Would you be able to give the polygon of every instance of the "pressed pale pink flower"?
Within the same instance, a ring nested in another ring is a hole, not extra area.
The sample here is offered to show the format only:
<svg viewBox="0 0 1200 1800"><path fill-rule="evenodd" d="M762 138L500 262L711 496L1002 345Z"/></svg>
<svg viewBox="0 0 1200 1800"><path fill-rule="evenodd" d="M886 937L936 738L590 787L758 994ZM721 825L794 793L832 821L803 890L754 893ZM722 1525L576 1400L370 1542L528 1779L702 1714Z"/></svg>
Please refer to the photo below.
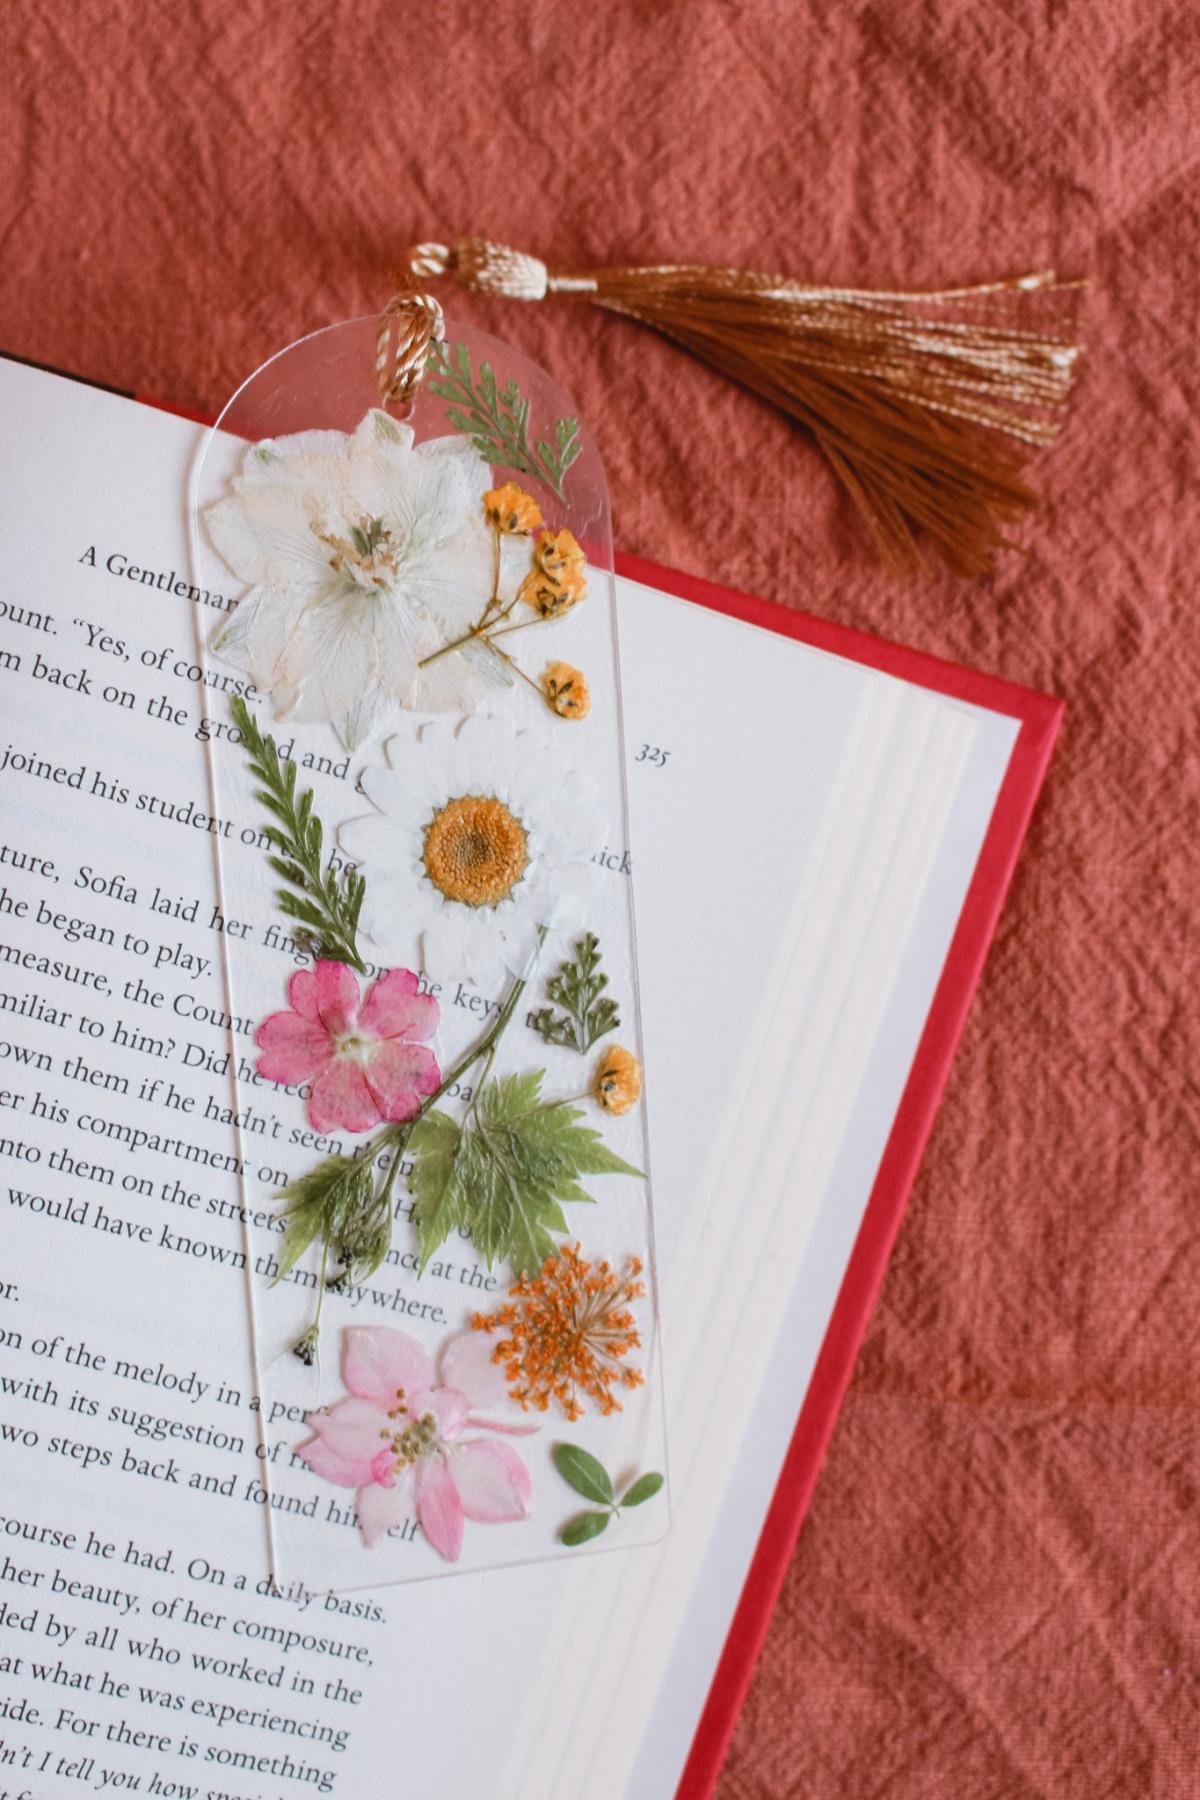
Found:
<svg viewBox="0 0 1200 1800"><path fill-rule="evenodd" d="M429 1542L448 1562L459 1559L466 1520L489 1523L521 1520L529 1515L532 1487L528 1469L512 1445L469 1435L477 1430L525 1436L533 1428L480 1418L476 1410L493 1406L506 1397L505 1372L492 1362L492 1337L469 1330L451 1339L442 1350L439 1379L425 1347L406 1333L382 1327L350 1327L343 1332L342 1375L350 1394L325 1411L308 1415L314 1434L296 1452L319 1477L355 1489L358 1523L368 1548L415 1512Z"/></svg>
<svg viewBox="0 0 1200 1800"><path fill-rule="evenodd" d="M426 1045L438 1028L441 1008L433 997L419 993L418 976L407 969L392 970L373 983L362 1002L356 973L341 962L321 959L312 970L298 970L289 983L290 1010L271 1015L258 1028L254 1039L261 1052L257 1072L280 1085L311 1084L307 1105L310 1122L317 1132L340 1128L354 1133L369 1130L383 1121L403 1121L416 1117L424 1099L436 1091L442 1077L436 1058Z"/></svg>

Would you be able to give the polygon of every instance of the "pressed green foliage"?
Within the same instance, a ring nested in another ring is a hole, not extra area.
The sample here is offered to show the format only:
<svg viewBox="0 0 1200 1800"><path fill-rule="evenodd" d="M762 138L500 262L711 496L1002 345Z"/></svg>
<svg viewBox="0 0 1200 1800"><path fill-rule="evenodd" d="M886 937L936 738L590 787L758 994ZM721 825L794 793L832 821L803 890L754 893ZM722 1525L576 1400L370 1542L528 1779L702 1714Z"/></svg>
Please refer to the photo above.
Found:
<svg viewBox="0 0 1200 1800"><path fill-rule="evenodd" d="M476 377L467 345L460 341L451 351L446 344L434 345L425 379L428 389L448 402L446 418L455 430L468 437L480 456L546 483L562 500L565 474L581 451L578 419L568 417L555 421L552 442L540 438L531 447L528 434L529 403L514 380L500 388L490 363L482 361Z"/></svg>
<svg viewBox="0 0 1200 1800"><path fill-rule="evenodd" d="M331 1246L344 1234L356 1211L371 1199L373 1191L371 1163L341 1156L331 1156L314 1169L299 1177L279 1193L285 1227L277 1281L287 1275L316 1238Z"/></svg>
<svg viewBox="0 0 1200 1800"><path fill-rule="evenodd" d="M577 943L574 961L564 963L547 984L547 995L564 1011L557 1013L547 1006L530 1015L529 1024L547 1041L586 1053L599 1038L620 1025L617 1003L604 993L608 978L600 969L601 959L598 938L589 932Z"/></svg>
<svg viewBox="0 0 1200 1800"><path fill-rule="evenodd" d="M637 1479L621 1498L620 1505L622 1509L639 1505L650 1499L660 1491L664 1483L664 1476L657 1472L648 1472Z"/></svg>
<svg viewBox="0 0 1200 1800"><path fill-rule="evenodd" d="M447 1114L433 1109L417 1121L409 1137L409 1149L413 1162L408 1178L409 1188L415 1200L422 1252L422 1270L434 1250L460 1222L461 1195L457 1175L457 1164L462 1136L461 1126Z"/></svg>
<svg viewBox="0 0 1200 1800"><path fill-rule="evenodd" d="M588 1512L576 1515L560 1531L560 1542L569 1547L575 1547L599 1535L622 1510L642 1504L655 1496L664 1486L664 1476L657 1472L648 1472L636 1478L618 1502L615 1498L613 1483L605 1467L595 1457L578 1446L564 1443L553 1447L552 1458L558 1472L571 1488L584 1497L607 1508L606 1512Z"/></svg>
<svg viewBox="0 0 1200 1800"><path fill-rule="evenodd" d="M362 877L350 867L335 868L332 858L322 869L322 825L313 812L314 794L310 788L297 795L296 765L279 757L273 737L261 733L243 699L236 697L230 708L243 739L251 769L262 785L256 797L277 822L265 828L275 852L267 858L272 869L287 884L277 895L280 910L296 923L296 942L315 956L344 961L363 974L367 968L357 948L356 932L366 887Z"/></svg>
<svg viewBox="0 0 1200 1800"><path fill-rule="evenodd" d="M570 1547L578 1546L600 1535L608 1526L611 1514L604 1512L586 1512L575 1517L564 1527L560 1535L561 1542Z"/></svg>
<svg viewBox="0 0 1200 1800"><path fill-rule="evenodd" d="M452 1229L464 1229L489 1267L506 1259L519 1274L532 1274L557 1247L552 1233L569 1230L561 1205L592 1200L578 1179L591 1173L641 1173L609 1150L596 1130L578 1124L582 1110L565 1103L541 1103L542 1071L504 1076L482 1087L463 1126L441 1112L429 1111L413 1126L408 1146L414 1164L408 1180L414 1199L423 1268Z"/></svg>
<svg viewBox="0 0 1200 1800"><path fill-rule="evenodd" d="M614 1501L613 1483L604 1466L592 1455L576 1445L564 1443L556 1446L552 1453L555 1466L561 1476L572 1488L586 1499L610 1507Z"/></svg>

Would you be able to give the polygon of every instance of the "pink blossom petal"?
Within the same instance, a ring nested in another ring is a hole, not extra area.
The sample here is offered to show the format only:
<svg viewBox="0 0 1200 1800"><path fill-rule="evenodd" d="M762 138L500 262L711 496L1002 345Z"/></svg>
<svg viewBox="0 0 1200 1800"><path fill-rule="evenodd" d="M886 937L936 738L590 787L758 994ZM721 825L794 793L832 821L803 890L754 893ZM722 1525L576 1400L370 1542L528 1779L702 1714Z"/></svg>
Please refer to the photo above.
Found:
<svg viewBox="0 0 1200 1800"><path fill-rule="evenodd" d="M323 1132L340 1127L351 1132L368 1131L383 1120L380 1109L367 1083L362 1065L353 1058L334 1058L314 1080L308 1102L308 1115L314 1130Z"/></svg>
<svg viewBox="0 0 1200 1800"><path fill-rule="evenodd" d="M316 1474L341 1486L360 1487L375 1479L375 1463L381 1448L381 1432L389 1428L389 1420L378 1406L360 1398L348 1398L340 1401L327 1412L310 1415L308 1421L315 1435L297 1448L297 1453Z"/></svg>
<svg viewBox="0 0 1200 1800"><path fill-rule="evenodd" d="M315 1023L319 1023L317 987L314 970L302 969L294 973L289 981L288 992L289 1001L292 1009L301 1016Z"/></svg>
<svg viewBox="0 0 1200 1800"><path fill-rule="evenodd" d="M424 1395L433 1382L433 1367L429 1355L416 1339L400 1331L384 1327L347 1327L343 1333L342 1375L348 1389L361 1399L373 1401L385 1411L395 1406L398 1392L402 1390L406 1397Z"/></svg>
<svg viewBox="0 0 1200 1800"><path fill-rule="evenodd" d="M470 1405L466 1395L455 1389L445 1386L439 1386L415 1395L410 1403L413 1414L418 1417L427 1412L432 1413L436 1422L438 1437L444 1441L457 1437L465 1427L470 1410Z"/></svg>
<svg viewBox="0 0 1200 1800"><path fill-rule="evenodd" d="M322 1026L293 1011L272 1014L260 1024L255 1034L255 1042L263 1053L258 1062L258 1072L267 1079L283 1085L299 1084L309 1080L329 1062L333 1053L331 1039Z"/></svg>
<svg viewBox="0 0 1200 1800"><path fill-rule="evenodd" d="M428 1541L443 1558L452 1562L457 1561L461 1550L464 1531L464 1511L453 1477L443 1455L424 1457L416 1466L415 1491L417 1514Z"/></svg>
<svg viewBox="0 0 1200 1800"><path fill-rule="evenodd" d="M371 1549L393 1527L404 1523L411 1513L413 1504L410 1482L406 1473L392 1488L376 1485L364 1487L357 1497L356 1508L358 1520L366 1546Z"/></svg>
<svg viewBox="0 0 1200 1800"><path fill-rule="evenodd" d="M337 1037L353 1030L358 1016L360 1000L359 984L355 973L343 963L328 959L316 961L313 972L318 1016L329 1033Z"/></svg>
<svg viewBox="0 0 1200 1800"><path fill-rule="evenodd" d="M406 969L394 969L377 980L367 993L359 1018L362 1028L381 1038L392 1038L421 1043L432 1039L440 1023L440 1008L436 998L418 992L419 983L416 974Z"/></svg>
<svg viewBox="0 0 1200 1800"><path fill-rule="evenodd" d="M442 1381L447 1385L458 1389L467 1396L473 1408L486 1409L499 1404L508 1395L504 1368L492 1360L497 1339L494 1334L470 1330L449 1339L442 1352L440 1367Z"/></svg>
<svg viewBox="0 0 1200 1800"><path fill-rule="evenodd" d="M476 1429L504 1435L524 1436L537 1434L541 1427L535 1425L526 1425L496 1420L471 1414L465 1422L465 1429Z"/></svg>
<svg viewBox="0 0 1200 1800"><path fill-rule="evenodd" d="M528 1517L531 1507L532 1483L528 1469L514 1448L506 1444L480 1439L455 1446L450 1453L450 1467L463 1512L470 1520L488 1523L512 1521Z"/></svg>
<svg viewBox="0 0 1200 1800"><path fill-rule="evenodd" d="M420 1110L424 1098L436 1091L441 1079L439 1066L432 1052L420 1045L385 1039L363 1066L364 1077L384 1120L399 1121L414 1118Z"/></svg>

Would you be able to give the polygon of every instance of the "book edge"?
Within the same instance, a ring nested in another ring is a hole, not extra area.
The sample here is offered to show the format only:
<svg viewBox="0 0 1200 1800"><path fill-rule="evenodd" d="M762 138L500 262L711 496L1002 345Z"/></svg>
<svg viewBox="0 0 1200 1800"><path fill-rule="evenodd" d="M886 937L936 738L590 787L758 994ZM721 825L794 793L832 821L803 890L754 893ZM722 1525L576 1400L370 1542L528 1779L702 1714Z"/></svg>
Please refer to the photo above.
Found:
<svg viewBox="0 0 1200 1800"><path fill-rule="evenodd" d="M1018 734L859 1230L821 1348L680 1780L675 1800L706 1800L713 1792L733 1734L879 1292L918 1169L1065 711L1061 700L750 596L729 593L728 608L717 585L618 554L618 572L850 658L925 687L1019 718Z"/></svg>

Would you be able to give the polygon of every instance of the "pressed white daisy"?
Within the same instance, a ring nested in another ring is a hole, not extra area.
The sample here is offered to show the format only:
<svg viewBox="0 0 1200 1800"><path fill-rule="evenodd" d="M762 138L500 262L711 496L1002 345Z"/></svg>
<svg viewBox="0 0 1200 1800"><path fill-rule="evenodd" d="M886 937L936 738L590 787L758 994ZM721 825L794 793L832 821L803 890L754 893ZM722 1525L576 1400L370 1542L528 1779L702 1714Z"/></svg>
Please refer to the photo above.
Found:
<svg viewBox="0 0 1200 1800"><path fill-rule="evenodd" d="M532 730L513 731L510 723L491 716L474 716L455 729L448 721L436 720L393 736L386 746L388 765L365 770L361 786L377 811L342 827L341 845L367 878L363 926L384 953L407 951L420 939L426 970L469 978L480 985L527 973L541 926L572 931L584 922L596 846L604 841L604 823L587 776L563 767L560 748Z"/></svg>
<svg viewBox="0 0 1200 1800"><path fill-rule="evenodd" d="M213 649L247 670L260 690L271 695L277 719L330 722L349 749L361 744L396 705L408 703L427 711L469 708L490 687L510 679L500 660L473 643L420 669L420 660L467 631L492 591L492 536L484 522L480 498L492 479L488 465L460 438L446 437L415 446L411 429L377 410L368 413L353 434L313 430L251 447L231 493L208 509L205 522L218 552L251 589L213 638Z"/></svg>

